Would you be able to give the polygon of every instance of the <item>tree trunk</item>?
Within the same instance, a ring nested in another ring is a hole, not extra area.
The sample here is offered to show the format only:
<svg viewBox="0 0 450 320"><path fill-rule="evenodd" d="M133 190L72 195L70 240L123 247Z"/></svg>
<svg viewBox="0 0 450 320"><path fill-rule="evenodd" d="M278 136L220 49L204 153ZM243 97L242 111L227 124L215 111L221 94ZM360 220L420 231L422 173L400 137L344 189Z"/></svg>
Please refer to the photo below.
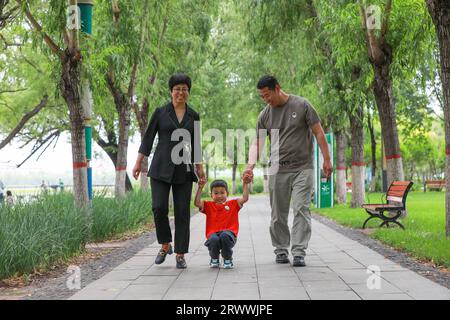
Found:
<svg viewBox="0 0 450 320"><path fill-rule="evenodd" d="M69 108L69 113L71 128L72 156L73 160L73 190L76 203L81 208L88 208L89 204L87 180L87 167L86 150L84 128L84 117L80 97L80 61L78 57L74 56L66 49L62 58L62 73L60 83L60 91Z"/></svg>
<svg viewBox="0 0 450 320"><path fill-rule="evenodd" d="M388 0L386 5L380 33L376 35L373 29L367 29L366 10L365 5L361 2L361 15L366 34L366 44L368 52L368 57L374 72L373 90L377 106L382 129L382 135L385 146L387 165L387 181L388 185L395 180L404 180L403 167L398 136L395 109L395 101L393 95L392 81L390 73L390 68L393 58L393 52L392 48L386 39L389 27L389 20L392 10L393 0Z"/></svg>
<svg viewBox="0 0 450 320"><path fill-rule="evenodd" d="M365 174L364 151L364 138L363 115L363 111L362 107L359 107L354 114L350 114L349 116L351 128L351 138L352 160L352 194L351 207L356 208L360 207L365 201L365 190L364 186Z"/></svg>
<svg viewBox="0 0 450 320"><path fill-rule="evenodd" d="M368 127L370 135L371 143L371 154L372 164L371 181L370 190L371 192L375 192L376 186L376 141L375 134L372 121L370 114L370 110L368 113Z"/></svg>
<svg viewBox="0 0 450 320"><path fill-rule="evenodd" d="M116 177L115 184L115 194L117 197L121 197L125 196L125 184L127 172L126 173L127 163L127 155L129 134L130 120L130 114L129 109L126 105L122 106L122 110L119 114L119 139L117 155Z"/></svg>
<svg viewBox="0 0 450 320"><path fill-rule="evenodd" d="M345 135L343 131L335 131L336 143L336 184L337 204L345 204L347 200L346 175L345 148L346 150L346 139Z"/></svg>
<svg viewBox="0 0 450 320"><path fill-rule="evenodd" d="M394 99L392 92L392 82L390 76L390 60L380 66L373 63L375 77L374 86L374 93L377 104L381 125L386 155L387 167L387 182L388 186L395 180L404 181L404 176L403 167L400 149L396 119Z"/></svg>
<svg viewBox="0 0 450 320"><path fill-rule="evenodd" d="M117 153L116 175L115 182L115 193L116 197L121 197L125 196L125 187L127 163L127 155L130 121L130 105L126 96L119 89L116 84L114 72L110 69L106 77L108 87L113 97L119 120L119 133Z"/></svg>
<svg viewBox="0 0 450 320"><path fill-rule="evenodd" d="M96 142L104 151L108 156L112 162L115 168L117 167L117 144L113 141L109 140L111 141L106 142L98 137L99 136L94 136L94 138ZM129 174L126 174L125 187L127 192L132 191L133 189L131 181L128 175Z"/></svg>
<svg viewBox="0 0 450 320"><path fill-rule="evenodd" d="M446 233L447 237L450 236L450 2L447 0L426 0L427 6L435 25L440 48L441 78L442 80L444 103L445 139L446 143L446 166L445 170L446 188Z"/></svg>

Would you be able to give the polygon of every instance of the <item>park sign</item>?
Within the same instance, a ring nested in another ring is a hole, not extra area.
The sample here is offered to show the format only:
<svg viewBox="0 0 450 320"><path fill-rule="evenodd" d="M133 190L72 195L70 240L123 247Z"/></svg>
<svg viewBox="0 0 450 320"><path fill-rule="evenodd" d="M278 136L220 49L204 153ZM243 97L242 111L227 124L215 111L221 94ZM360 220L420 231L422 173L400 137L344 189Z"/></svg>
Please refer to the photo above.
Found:
<svg viewBox="0 0 450 320"><path fill-rule="evenodd" d="M85 33L91 35L92 33L92 28L93 6L93 0L78 0L77 3L80 10L81 30Z"/></svg>
<svg viewBox="0 0 450 320"><path fill-rule="evenodd" d="M317 143L316 139L314 139L314 203L316 208L332 208L334 205L333 198L334 192L333 173L328 179L325 175L323 169L323 156L319 146ZM327 133L326 138L332 164L334 167L333 147L334 149L333 137L333 133Z"/></svg>

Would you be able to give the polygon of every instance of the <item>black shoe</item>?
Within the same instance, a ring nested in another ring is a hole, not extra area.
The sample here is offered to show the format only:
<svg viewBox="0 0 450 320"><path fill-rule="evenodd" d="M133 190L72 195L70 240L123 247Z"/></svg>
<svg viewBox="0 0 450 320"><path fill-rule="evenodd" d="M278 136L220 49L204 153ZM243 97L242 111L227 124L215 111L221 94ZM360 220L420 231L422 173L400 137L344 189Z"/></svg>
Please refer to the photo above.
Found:
<svg viewBox="0 0 450 320"><path fill-rule="evenodd" d="M276 263L285 264L290 262L287 254L285 253L278 253L276 256Z"/></svg>
<svg viewBox="0 0 450 320"><path fill-rule="evenodd" d="M304 257L302 256L294 256L293 261L293 266L296 267L302 267L306 266Z"/></svg>
<svg viewBox="0 0 450 320"><path fill-rule="evenodd" d="M155 264L157 264L158 265L163 263L164 262L167 255L167 254L171 255L173 252L172 246L170 244L169 247L167 251L160 249L160 250L155 260Z"/></svg>
<svg viewBox="0 0 450 320"><path fill-rule="evenodd" d="M176 259L176 268L180 269L184 269L187 268L187 265L185 260L184 257L180 256L177 256Z"/></svg>

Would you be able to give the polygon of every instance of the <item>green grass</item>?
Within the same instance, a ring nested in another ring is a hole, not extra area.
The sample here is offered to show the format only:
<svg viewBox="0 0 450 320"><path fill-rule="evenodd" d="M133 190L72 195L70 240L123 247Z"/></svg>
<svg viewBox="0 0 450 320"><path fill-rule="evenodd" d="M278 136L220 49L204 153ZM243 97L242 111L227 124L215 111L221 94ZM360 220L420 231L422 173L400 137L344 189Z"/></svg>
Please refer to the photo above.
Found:
<svg viewBox="0 0 450 320"><path fill-rule="evenodd" d="M89 216L83 214L75 207L73 196L69 193L44 196L35 201L24 203L19 203L12 207L0 206L0 280L15 275L25 275L37 270L45 270L53 264L59 261L66 261L83 252L86 243L100 241L112 238L122 233L136 230L153 220L151 212L151 197L149 192L133 192L123 199L105 198L102 194L94 196L92 212Z"/></svg>
<svg viewBox="0 0 450 320"><path fill-rule="evenodd" d="M404 231L398 228L377 228L382 221L378 219L373 219L368 223L368 227L375 228L373 233L370 236L398 249L402 250L421 260L431 261L438 265L450 268L450 239L445 236L445 192L430 192L424 193L419 191L409 193L407 200L408 217L401 220L406 230ZM338 205L332 209L313 209L313 211L332 219L340 224L354 228L361 228L364 221L370 216L361 208L352 209L347 205ZM367 201L371 203L380 203L381 193L374 193L367 196ZM347 197L351 199L351 194Z"/></svg>

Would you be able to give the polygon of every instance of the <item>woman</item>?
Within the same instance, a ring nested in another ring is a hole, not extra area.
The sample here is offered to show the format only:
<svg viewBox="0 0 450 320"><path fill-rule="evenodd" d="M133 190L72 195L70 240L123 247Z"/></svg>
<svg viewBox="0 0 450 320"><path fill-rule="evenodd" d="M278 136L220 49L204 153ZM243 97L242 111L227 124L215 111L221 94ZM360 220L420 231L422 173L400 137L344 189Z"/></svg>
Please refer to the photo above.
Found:
<svg viewBox="0 0 450 320"><path fill-rule="evenodd" d="M174 203L175 225L175 240L176 268L187 268L184 254L188 252L190 231L190 203L192 191L192 184L200 179L206 180L200 156L196 156L200 159L194 159L194 154L200 154L200 141L194 141L194 122L200 120L198 114L186 104L189 96L191 85L191 79L183 74L174 74L169 81L169 87L171 95L171 101L154 111L147 130L141 144L133 173L134 178L138 179L141 169L141 162L145 156L149 156L151 151L156 134L158 134L158 142L148 174L151 179L152 197L152 208L154 215L155 224L158 243L162 245L154 264L160 264L164 262L167 254L172 254L172 236L168 216L168 203L170 187L172 188ZM178 137L188 132L190 136L187 142ZM179 158L184 159L181 164Z"/></svg>

